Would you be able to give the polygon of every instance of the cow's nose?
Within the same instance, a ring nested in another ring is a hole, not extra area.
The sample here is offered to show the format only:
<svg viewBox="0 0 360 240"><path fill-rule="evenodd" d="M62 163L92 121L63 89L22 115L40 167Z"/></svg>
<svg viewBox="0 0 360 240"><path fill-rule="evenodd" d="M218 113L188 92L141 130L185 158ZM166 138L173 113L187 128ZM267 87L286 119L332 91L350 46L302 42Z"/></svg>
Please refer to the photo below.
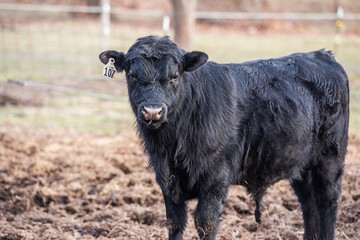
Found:
<svg viewBox="0 0 360 240"><path fill-rule="evenodd" d="M154 120L156 121L160 120L161 116L163 115L164 109L163 107L156 108L154 107L149 106L149 107L144 106L141 112L143 115L145 120L150 121Z"/></svg>

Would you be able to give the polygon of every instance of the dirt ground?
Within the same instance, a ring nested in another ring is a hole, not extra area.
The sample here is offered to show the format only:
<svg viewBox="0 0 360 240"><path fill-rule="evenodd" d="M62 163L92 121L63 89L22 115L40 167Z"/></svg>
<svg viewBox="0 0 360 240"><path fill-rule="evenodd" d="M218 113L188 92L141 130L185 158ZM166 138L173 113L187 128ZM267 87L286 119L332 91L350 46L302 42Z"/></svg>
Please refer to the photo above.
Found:
<svg viewBox="0 0 360 240"><path fill-rule="evenodd" d="M165 225L165 211L161 192L154 180L154 175L147 167L147 159L139 146L139 141L134 131L124 134L104 135L94 134L54 133L7 128L0 132L0 239L18 240L25 239L166 239L167 233ZM303 233L301 212L295 197L287 182L283 181L270 188L264 198L262 224L257 225L253 214L254 206L244 188L237 186L232 187L224 206L218 239L265 239L269 240L286 239L292 240L301 239ZM360 160L360 136L351 135L343 183L343 187L337 224L336 239L360 239ZM190 201L188 226L184 235L184 239L198 239L194 226L192 216L197 201Z"/></svg>

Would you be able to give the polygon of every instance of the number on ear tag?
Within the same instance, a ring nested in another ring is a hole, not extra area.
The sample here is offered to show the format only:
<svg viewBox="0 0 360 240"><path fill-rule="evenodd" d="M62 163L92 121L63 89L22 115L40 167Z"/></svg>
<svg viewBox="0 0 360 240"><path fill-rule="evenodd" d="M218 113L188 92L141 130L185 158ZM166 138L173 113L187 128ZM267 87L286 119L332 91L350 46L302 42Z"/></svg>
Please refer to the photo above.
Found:
<svg viewBox="0 0 360 240"><path fill-rule="evenodd" d="M115 59L114 58L110 58L108 62L104 67L103 75L109 78L114 78L116 71L116 69L114 65L115 61Z"/></svg>

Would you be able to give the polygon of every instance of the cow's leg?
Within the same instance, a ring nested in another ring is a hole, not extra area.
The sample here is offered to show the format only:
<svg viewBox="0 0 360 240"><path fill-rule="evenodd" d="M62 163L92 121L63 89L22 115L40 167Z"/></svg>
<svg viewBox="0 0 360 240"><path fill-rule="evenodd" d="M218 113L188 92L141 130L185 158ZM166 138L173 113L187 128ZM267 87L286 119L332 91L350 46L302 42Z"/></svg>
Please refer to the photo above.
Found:
<svg viewBox="0 0 360 240"><path fill-rule="evenodd" d="M340 162L335 159L329 159L321 162L322 164L313 169L313 174L312 184L314 188L314 193L316 201L319 217L318 240L333 240L334 236L338 204L337 202L341 192L341 185L342 165L337 167L337 164L330 164L333 163Z"/></svg>
<svg viewBox="0 0 360 240"><path fill-rule="evenodd" d="M304 229L305 230L303 240L317 240L318 213L317 215L316 203L311 183L311 175L309 171L307 171L303 174L302 179L292 180L291 185L295 192L297 196L300 203L301 208L303 217Z"/></svg>
<svg viewBox="0 0 360 240"><path fill-rule="evenodd" d="M164 198L166 209L167 227L169 231L169 239L174 240L178 240L182 239L182 235L186 225L187 219L187 211L186 204L183 202L179 203L175 203L170 197L164 195Z"/></svg>
<svg viewBox="0 0 360 240"><path fill-rule="evenodd" d="M207 189L202 190L199 196L199 199L194 218L196 228L198 232L200 239L205 240L215 239L218 230L219 220L221 212L222 207L222 203L227 194L228 185L221 183L213 184L213 185Z"/></svg>

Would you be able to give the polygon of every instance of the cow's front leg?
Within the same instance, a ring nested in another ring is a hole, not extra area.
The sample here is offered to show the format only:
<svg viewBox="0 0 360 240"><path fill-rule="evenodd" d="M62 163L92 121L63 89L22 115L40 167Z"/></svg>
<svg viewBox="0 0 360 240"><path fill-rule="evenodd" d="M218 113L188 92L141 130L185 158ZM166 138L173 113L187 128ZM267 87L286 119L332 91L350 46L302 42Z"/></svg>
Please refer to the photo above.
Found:
<svg viewBox="0 0 360 240"><path fill-rule="evenodd" d="M174 240L178 240L182 239L182 235L186 225L187 219L187 210L185 202L176 203L168 196L164 195L164 198L166 209L167 226L169 233L169 239Z"/></svg>
<svg viewBox="0 0 360 240"><path fill-rule="evenodd" d="M195 213L194 219L196 228L198 232L200 239L208 240L215 239L218 229L219 224L219 220L222 208L222 203L227 194L228 186L229 185L222 183L213 184L213 185L207 189L202 190L199 196L198 204Z"/></svg>

